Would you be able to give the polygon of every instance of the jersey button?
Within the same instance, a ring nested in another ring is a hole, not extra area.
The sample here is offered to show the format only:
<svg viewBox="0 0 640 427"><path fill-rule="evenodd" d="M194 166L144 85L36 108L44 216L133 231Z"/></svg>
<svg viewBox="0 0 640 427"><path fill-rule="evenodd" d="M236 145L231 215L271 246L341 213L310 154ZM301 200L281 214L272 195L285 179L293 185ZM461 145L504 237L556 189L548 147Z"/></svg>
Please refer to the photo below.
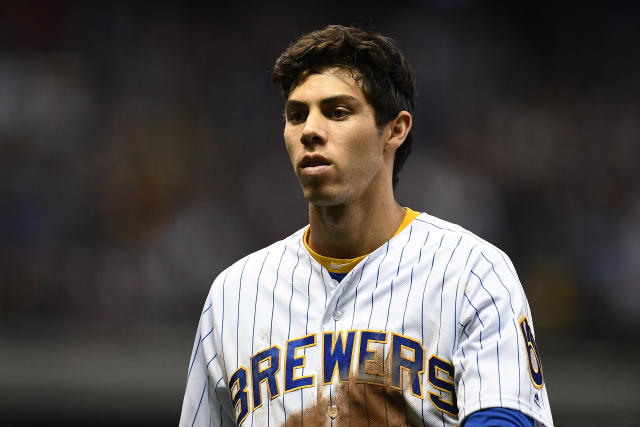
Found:
<svg viewBox="0 0 640 427"><path fill-rule="evenodd" d="M335 310L337 311L334 311L332 316L335 321L340 320L343 314L344 313L340 310Z"/></svg>
<svg viewBox="0 0 640 427"><path fill-rule="evenodd" d="M337 406L335 405L331 405L328 409L328 414L330 418L335 419L338 415L339 412Z"/></svg>
<svg viewBox="0 0 640 427"><path fill-rule="evenodd" d="M330 282L331 287L333 288L337 287L338 283L338 281L334 279L333 278Z"/></svg>

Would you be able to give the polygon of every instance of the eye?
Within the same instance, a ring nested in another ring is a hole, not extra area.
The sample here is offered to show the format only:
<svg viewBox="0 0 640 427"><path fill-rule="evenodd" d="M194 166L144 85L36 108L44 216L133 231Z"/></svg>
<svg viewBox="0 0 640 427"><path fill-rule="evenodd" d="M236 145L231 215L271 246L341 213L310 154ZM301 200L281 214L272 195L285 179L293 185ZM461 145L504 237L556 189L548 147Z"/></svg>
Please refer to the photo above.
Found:
<svg viewBox="0 0 640 427"><path fill-rule="evenodd" d="M286 117L286 118L288 122L297 123L304 121L305 117L305 113L301 110L292 110L287 112Z"/></svg>
<svg viewBox="0 0 640 427"><path fill-rule="evenodd" d="M338 119L338 120L346 118L349 114L349 112L346 108L342 107L336 107L338 108L334 108L331 112L331 117L334 119Z"/></svg>

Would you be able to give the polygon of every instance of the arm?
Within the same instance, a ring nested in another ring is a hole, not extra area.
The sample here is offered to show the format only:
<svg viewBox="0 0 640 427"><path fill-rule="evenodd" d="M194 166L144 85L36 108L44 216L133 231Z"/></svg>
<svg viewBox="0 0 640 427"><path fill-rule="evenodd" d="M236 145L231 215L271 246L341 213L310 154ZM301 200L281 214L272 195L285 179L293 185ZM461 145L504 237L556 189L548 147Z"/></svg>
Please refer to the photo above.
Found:
<svg viewBox="0 0 640 427"><path fill-rule="evenodd" d="M467 416L472 422L475 412L491 408L502 408L515 410L516 416L520 413L544 425L553 425L544 382L540 358L533 333L530 310L522 287L511 263L505 255L491 246L483 246L477 253L466 272L458 324L458 339L453 356L456 375L455 379L461 420L465 422ZM490 412L475 416L497 415ZM498 411L501 417L510 412Z"/></svg>
<svg viewBox="0 0 640 427"><path fill-rule="evenodd" d="M205 303L205 307L201 316L188 368L186 389L184 397L179 427L190 426L218 426L235 425L229 394L225 379L225 374L221 361L222 357L217 352L214 327L214 308L210 296Z"/></svg>

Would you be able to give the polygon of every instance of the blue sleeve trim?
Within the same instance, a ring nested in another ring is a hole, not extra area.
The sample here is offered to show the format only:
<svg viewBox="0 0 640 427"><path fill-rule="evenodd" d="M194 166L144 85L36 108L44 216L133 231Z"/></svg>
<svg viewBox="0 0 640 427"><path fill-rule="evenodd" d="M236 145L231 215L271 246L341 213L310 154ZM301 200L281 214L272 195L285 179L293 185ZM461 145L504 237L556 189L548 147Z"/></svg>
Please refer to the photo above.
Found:
<svg viewBox="0 0 640 427"><path fill-rule="evenodd" d="M463 423L463 427L485 427L489 426L494 427L534 427L534 421L528 416L517 410L505 408L489 408L472 413Z"/></svg>

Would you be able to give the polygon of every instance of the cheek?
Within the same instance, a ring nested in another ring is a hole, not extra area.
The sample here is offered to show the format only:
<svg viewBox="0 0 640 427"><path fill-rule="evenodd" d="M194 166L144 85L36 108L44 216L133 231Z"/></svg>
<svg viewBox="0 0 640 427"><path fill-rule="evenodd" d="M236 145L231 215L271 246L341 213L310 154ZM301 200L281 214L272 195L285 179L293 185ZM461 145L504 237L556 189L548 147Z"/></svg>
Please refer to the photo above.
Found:
<svg viewBox="0 0 640 427"><path fill-rule="evenodd" d="M349 156L354 165L357 165L359 169L376 168L378 167L382 160L382 152L383 148L380 142L379 136L374 132L367 132L368 129L362 131L361 135L349 148Z"/></svg>
<svg viewBox="0 0 640 427"><path fill-rule="evenodd" d="M290 132L285 131L284 136L284 140L286 149L291 159L293 160L296 148L299 144L296 144L296 140L294 135Z"/></svg>

